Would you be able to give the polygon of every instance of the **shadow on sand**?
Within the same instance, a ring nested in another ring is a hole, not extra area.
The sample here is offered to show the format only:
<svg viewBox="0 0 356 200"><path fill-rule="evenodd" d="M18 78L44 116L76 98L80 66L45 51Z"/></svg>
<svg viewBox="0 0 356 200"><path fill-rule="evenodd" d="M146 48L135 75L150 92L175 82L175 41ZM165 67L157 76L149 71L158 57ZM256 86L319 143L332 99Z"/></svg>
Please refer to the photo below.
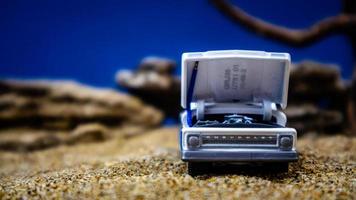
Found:
<svg viewBox="0 0 356 200"><path fill-rule="evenodd" d="M299 173L294 173L302 168L302 163L300 159L299 161L291 163L266 163L262 164L260 163L244 164L210 163L205 163L200 166L193 166L199 168L199 170L190 171L190 173L194 178L202 180L210 178L214 176L238 175L261 178L275 182L281 182L288 178L297 178Z"/></svg>

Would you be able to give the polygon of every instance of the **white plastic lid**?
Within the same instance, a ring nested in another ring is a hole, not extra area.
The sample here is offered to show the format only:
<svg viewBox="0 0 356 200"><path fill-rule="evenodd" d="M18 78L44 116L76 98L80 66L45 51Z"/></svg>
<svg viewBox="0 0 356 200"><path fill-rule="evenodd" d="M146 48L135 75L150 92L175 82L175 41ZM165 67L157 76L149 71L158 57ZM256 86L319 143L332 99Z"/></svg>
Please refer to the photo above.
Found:
<svg viewBox="0 0 356 200"><path fill-rule="evenodd" d="M262 100L267 100L275 103L284 109L287 105L287 101L290 65L290 55L287 53L280 53L257 51L231 50L217 51L200 52L184 53L182 56L181 104L183 108L187 107L188 90L194 65L198 60L198 68L191 104L199 100L204 100L208 102L224 103L243 102L262 102Z"/></svg>

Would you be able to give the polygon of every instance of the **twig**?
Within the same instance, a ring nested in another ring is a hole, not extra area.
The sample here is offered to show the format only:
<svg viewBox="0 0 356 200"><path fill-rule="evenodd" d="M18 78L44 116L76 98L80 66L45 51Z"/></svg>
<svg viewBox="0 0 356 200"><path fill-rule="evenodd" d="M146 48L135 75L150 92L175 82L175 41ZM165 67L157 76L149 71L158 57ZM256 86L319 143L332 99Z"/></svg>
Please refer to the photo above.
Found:
<svg viewBox="0 0 356 200"><path fill-rule="evenodd" d="M276 25L272 24L252 16L248 14L238 7L231 4L225 0L211 0L218 9L224 14L231 18L235 22L244 26L254 32L263 36L282 42L295 46L306 46L323 38L332 34L341 33L345 33L356 29L356 15L346 14L342 14L326 18L306 29L291 29Z"/></svg>

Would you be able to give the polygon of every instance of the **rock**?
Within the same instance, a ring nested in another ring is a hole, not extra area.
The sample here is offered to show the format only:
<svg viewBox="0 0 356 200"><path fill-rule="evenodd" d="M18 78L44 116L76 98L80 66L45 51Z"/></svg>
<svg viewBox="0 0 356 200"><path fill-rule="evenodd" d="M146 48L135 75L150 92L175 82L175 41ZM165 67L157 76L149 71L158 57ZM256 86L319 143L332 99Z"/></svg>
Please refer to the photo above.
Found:
<svg viewBox="0 0 356 200"><path fill-rule="evenodd" d="M348 127L347 122L346 108L348 96L348 89L345 83L342 81L340 71L338 66L318 63L311 61L304 61L300 63L293 65L290 76L290 80L288 100L288 107L286 111L288 118L289 125L292 127L296 127L301 134L310 131L329 133L338 132L344 132L344 129Z"/></svg>
<svg viewBox="0 0 356 200"><path fill-rule="evenodd" d="M25 126L30 127L52 129L71 129L81 124L90 123L100 123L109 126L118 126L122 124L135 124L145 127L153 127L157 126L161 123L163 116L161 112L154 108L146 105L136 98L108 89L99 89L68 81L32 81L4 80L0 82L0 128Z"/></svg>
<svg viewBox="0 0 356 200"><path fill-rule="evenodd" d="M333 110L329 110L321 109L313 105L307 104L302 105L292 105L288 106L285 112L288 117L288 121L287 125L294 128L298 131L298 135L302 135L308 132L328 133L332 132L336 132L340 133L345 129L346 123L343 116L341 112Z"/></svg>
<svg viewBox="0 0 356 200"><path fill-rule="evenodd" d="M84 125L80 125L75 129L73 131L70 135L64 142L64 143L69 144L86 143L93 142L102 141L106 140L111 137L113 137L109 135L109 130L105 127L99 124L82 124Z"/></svg>
<svg viewBox="0 0 356 200"><path fill-rule="evenodd" d="M145 102L163 111L167 117L171 117L177 119L179 115L180 110L180 79L173 74L176 66L175 62L162 58L155 58L149 57L143 59L136 71L121 70L117 72L116 77L116 81L119 86L124 88L134 95L141 99Z"/></svg>
<svg viewBox="0 0 356 200"><path fill-rule="evenodd" d="M45 149L57 146L62 143L62 138L60 133L55 132L41 131L37 130L15 129L8 129L0 131L0 150L25 152Z"/></svg>
<svg viewBox="0 0 356 200"><path fill-rule="evenodd" d="M118 134L124 137L128 135L137 135L161 124L163 116L160 111L144 104L137 98L111 90L94 88L68 81L31 81L9 80L2 80L0 83L0 150L15 151L31 151L45 149L62 145L75 145L81 143L87 143L104 141Z"/></svg>
<svg viewBox="0 0 356 200"><path fill-rule="evenodd" d="M302 63L296 64L292 67L290 77L289 92L289 96L288 103L291 104L305 103L320 104L326 104L322 106L330 109L345 110L345 104L347 96L347 86L343 83L339 69L339 67L335 65L330 65L318 63L310 61L303 61Z"/></svg>
<svg viewBox="0 0 356 200"><path fill-rule="evenodd" d="M81 124L73 130L50 130L40 129L18 128L0 129L0 151L28 152L41 150L56 147L62 145L72 146L89 143L93 143L114 140L120 140L134 137L147 132L149 129L146 127L136 125L125 125L118 127L107 127L101 124L95 123L89 124Z"/></svg>
<svg viewBox="0 0 356 200"><path fill-rule="evenodd" d="M113 135L109 133L108 129L102 125L98 124L83 124L85 125L80 125L72 131L68 132L69 131L42 130L30 129L13 128L0 131L0 150L25 152L32 151L41 150L62 145L73 145L81 143L87 143L98 142L106 140L113 137Z"/></svg>
<svg viewBox="0 0 356 200"><path fill-rule="evenodd" d="M139 71L153 71L163 75L164 74L168 75L172 75L174 72L176 68L176 64L175 61L169 59L158 57L145 57L141 62L139 66Z"/></svg>

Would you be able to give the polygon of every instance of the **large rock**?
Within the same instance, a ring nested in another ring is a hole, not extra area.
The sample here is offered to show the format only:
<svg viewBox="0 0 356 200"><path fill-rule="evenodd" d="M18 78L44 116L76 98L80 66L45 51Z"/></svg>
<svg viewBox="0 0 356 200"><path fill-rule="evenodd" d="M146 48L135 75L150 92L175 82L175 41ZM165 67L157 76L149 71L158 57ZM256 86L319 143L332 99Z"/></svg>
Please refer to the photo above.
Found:
<svg viewBox="0 0 356 200"><path fill-rule="evenodd" d="M323 104L322 106L333 109L334 108L340 110L345 110L345 104L347 97L347 89L344 83L341 78L339 67L336 65L331 65L318 63L311 61L303 61L303 62L296 64L291 68L289 90L289 97L288 102L289 104L308 103L319 104Z"/></svg>
<svg viewBox="0 0 356 200"><path fill-rule="evenodd" d="M288 126L297 129L299 136L307 132L311 132L332 133L330 132L339 133L345 129L346 123L344 120L344 117L340 111L334 110L321 109L316 106L308 104L301 105L290 105L285 111L285 113L288 117Z"/></svg>
<svg viewBox="0 0 356 200"><path fill-rule="evenodd" d="M56 82L48 81L29 81L8 80L4 81L0 81L0 128L25 126L29 127L57 129L71 129L83 123L100 123L107 126L118 126L124 124L132 124L147 127L153 127L159 125L162 120L162 113L154 108L147 106L136 98L112 90L93 88L73 82L63 81Z"/></svg>
<svg viewBox="0 0 356 200"><path fill-rule="evenodd" d="M180 80L174 73L176 66L175 62L171 60L163 58L151 57L147 57L142 60L137 70L133 71L125 70L121 70L117 72L116 77L116 81L119 86L124 88L134 95L138 97L147 103L163 111L167 117L178 118L180 110Z"/></svg>
<svg viewBox="0 0 356 200"><path fill-rule="evenodd" d="M347 118L346 111L348 95L348 89L341 77L340 71L338 66L318 63L311 61L303 61L303 62L293 65L290 76L290 80L288 100L288 107L286 111L288 118L289 125L296 128L301 133L309 132L310 131L328 133L336 133L343 132L346 127L347 129Z"/></svg>
<svg viewBox="0 0 356 200"><path fill-rule="evenodd" d="M0 130L0 150L13 151L25 151L23 152L45 149L62 145L74 145L82 143L88 143L104 141L110 138L114 138L113 130L111 130L100 124L86 124L80 125L72 131L68 131L40 130L18 128L12 129Z"/></svg>

